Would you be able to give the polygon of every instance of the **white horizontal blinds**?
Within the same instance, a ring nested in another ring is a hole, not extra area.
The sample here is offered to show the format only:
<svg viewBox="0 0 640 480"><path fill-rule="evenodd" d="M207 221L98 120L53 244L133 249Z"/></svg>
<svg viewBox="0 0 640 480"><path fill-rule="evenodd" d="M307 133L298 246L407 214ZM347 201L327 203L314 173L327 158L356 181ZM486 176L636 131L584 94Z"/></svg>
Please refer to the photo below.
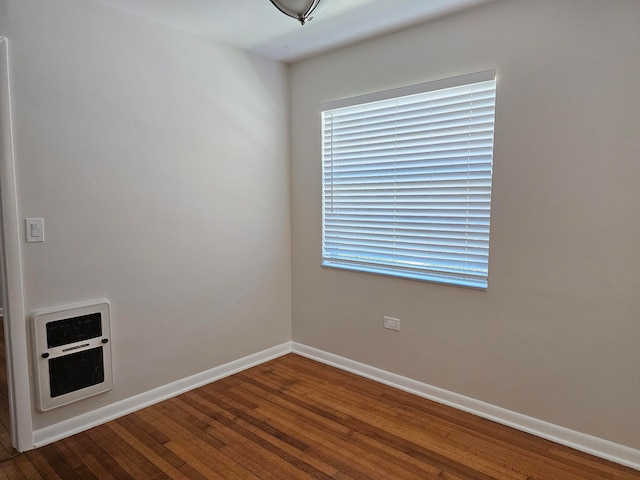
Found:
<svg viewBox="0 0 640 480"><path fill-rule="evenodd" d="M323 133L323 265L482 287L487 286L495 94L495 78L489 80L322 111Z"/></svg>

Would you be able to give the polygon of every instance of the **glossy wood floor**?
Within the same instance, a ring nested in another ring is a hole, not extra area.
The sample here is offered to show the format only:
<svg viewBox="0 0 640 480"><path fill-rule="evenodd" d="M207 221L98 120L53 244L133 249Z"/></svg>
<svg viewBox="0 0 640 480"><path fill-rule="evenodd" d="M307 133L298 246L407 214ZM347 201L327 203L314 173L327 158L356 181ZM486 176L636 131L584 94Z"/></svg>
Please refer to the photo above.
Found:
<svg viewBox="0 0 640 480"><path fill-rule="evenodd" d="M45 447L26 453L0 464L0 478L19 479L201 479L351 479L486 479L553 480L640 479L640 472L613 464L332 368L295 355L288 355L278 359Z"/></svg>
<svg viewBox="0 0 640 480"><path fill-rule="evenodd" d="M9 401L7 379L6 356L4 330L4 320L0 314L0 462L16 455L17 453L11 444L10 424Z"/></svg>

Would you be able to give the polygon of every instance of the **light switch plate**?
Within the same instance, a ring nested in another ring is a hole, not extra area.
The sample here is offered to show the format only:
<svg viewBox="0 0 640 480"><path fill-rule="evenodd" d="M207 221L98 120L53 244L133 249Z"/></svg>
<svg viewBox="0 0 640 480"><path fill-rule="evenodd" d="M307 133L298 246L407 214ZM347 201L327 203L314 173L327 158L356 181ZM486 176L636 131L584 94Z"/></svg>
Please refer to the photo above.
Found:
<svg viewBox="0 0 640 480"><path fill-rule="evenodd" d="M25 218L26 242L44 242L44 222L42 218Z"/></svg>

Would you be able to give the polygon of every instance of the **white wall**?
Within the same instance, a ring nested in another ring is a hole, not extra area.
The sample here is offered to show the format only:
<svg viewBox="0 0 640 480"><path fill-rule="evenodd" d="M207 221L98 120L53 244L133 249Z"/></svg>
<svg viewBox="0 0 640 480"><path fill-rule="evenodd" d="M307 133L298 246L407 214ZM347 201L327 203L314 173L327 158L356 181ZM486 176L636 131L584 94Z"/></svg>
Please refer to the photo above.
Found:
<svg viewBox="0 0 640 480"><path fill-rule="evenodd" d="M26 312L106 296L112 303L112 340L115 386L111 392L43 414L34 411L34 427L38 429L290 340L291 324L288 103L288 68L284 65L134 17L91 0L0 0L0 33L9 38L20 217L44 217L46 243L23 244Z"/></svg>
<svg viewBox="0 0 640 480"><path fill-rule="evenodd" d="M640 207L640 96L637 89L640 76L640 3L636 0L514 0L498 2L295 64L292 68L292 116L293 340L543 420L639 449L640 385L637 374L640 363ZM321 102L495 68L498 76L489 287L483 291L321 268L321 159L319 106ZM400 317L402 329L397 333L382 329L382 315Z"/></svg>
<svg viewBox="0 0 640 480"><path fill-rule="evenodd" d="M290 255L293 251L293 338L297 341L563 426L639 449L640 384L637 380L640 298L635 291L640 282L640 188L640 152L637 81L640 76L640 3L634 0L504 0L294 65L291 76L293 244L289 242L288 67L115 11L92 0L0 0L0 35L9 36L20 217L45 217L47 242L23 245L26 311L100 297L112 300L115 388L112 392L43 414L33 411L36 430L291 339ZM320 268L320 153L318 107L320 102L492 68L499 72L489 289L485 292ZM401 317L401 333L382 330L382 315Z"/></svg>

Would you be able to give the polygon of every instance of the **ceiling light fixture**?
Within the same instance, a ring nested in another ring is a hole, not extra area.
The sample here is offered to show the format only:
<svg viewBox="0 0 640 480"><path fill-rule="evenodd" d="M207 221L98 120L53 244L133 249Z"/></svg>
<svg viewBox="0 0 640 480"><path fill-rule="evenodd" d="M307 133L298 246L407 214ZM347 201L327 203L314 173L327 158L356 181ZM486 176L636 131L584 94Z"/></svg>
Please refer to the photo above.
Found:
<svg viewBox="0 0 640 480"><path fill-rule="evenodd" d="M311 15L314 11L320 2L320 0L271 0L271 3L283 13L298 20L303 26L307 21L312 19Z"/></svg>

